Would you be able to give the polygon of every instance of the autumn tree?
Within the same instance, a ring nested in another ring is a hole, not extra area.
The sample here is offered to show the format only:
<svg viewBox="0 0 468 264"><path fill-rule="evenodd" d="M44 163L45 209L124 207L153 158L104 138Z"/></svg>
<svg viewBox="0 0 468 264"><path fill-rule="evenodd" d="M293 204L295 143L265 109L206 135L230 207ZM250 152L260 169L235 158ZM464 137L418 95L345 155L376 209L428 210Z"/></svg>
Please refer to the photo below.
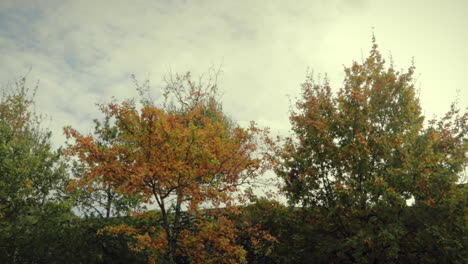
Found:
<svg viewBox="0 0 468 264"><path fill-rule="evenodd" d="M315 235L323 237L315 244L316 254L324 262L355 263L371 263L418 262L420 258L432 259L439 263L461 262L462 255L453 253L463 251L462 239L453 235L460 231L460 225L453 227L454 219L463 215L459 210L454 216L446 212L456 210L448 202L455 192L458 176L466 165L468 115L459 111L454 105L449 113L439 121L431 121L425 126L418 99L415 94L413 77L414 65L405 71L397 71L392 63L388 66L378 50L375 39L369 57L361 63L356 62L345 70L344 86L335 94L326 79L317 81L310 75L302 86L302 99L298 101L290 117L295 137L288 138L279 154L281 162L276 171L284 181L284 191L292 205L307 208L316 219ZM439 256L433 259L430 250L424 250L423 244L437 245ZM438 212L438 216L420 212L418 226L414 224L416 207L421 212ZM457 205L466 203L458 199ZM422 240L421 232L426 234Z"/></svg>
<svg viewBox="0 0 468 264"><path fill-rule="evenodd" d="M73 160L72 171L74 178L69 185L68 189L74 200L77 208L83 216L91 218L95 217L104 218L123 216L127 216L133 213L144 210L140 195L122 195L116 191L117 186L106 180L103 177L90 180L82 180L83 173L86 173L87 168L86 164ZM117 127L111 124L110 117L106 117L103 121L94 120L95 127L93 132L95 141L101 149L108 148L114 144L119 132ZM82 179L77 181L76 179Z"/></svg>
<svg viewBox="0 0 468 264"><path fill-rule="evenodd" d="M132 99L119 103L113 102L99 107L105 116L113 120L117 133L111 144L105 147L99 144L94 135L82 135L71 127L64 128L67 137L75 141L68 146L68 154L75 156L83 163L86 169L77 183L95 181L115 186L117 192L123 195L138 195L147 203L156 205L160 215L159 220L146 230L141 230L128 226L109 227L108 231L121 232L134 237L135 241L132 246L134 250L151 250L155 260L171 263L237 263L245 261L245 249L234 243L236 238L234 225L218 207L234 210L235 195L241 185L249 182L262 172L266 164L258 150L258 136L264 132L252 125L246 129L236 125L224 115L216 96L216 82L194 82L189 73L169 79L163 93L165 100L160 106L147 97L143 97L140 108Z"/></svg>

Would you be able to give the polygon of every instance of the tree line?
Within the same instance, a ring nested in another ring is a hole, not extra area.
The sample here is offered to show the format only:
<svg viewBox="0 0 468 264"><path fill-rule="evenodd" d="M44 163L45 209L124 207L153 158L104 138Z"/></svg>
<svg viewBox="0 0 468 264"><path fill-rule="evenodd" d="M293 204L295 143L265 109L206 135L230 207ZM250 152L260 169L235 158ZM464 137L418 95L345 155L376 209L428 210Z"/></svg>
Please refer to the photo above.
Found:
<svg viewBox="0 0 468 264"><path fill-rule="evenodd" d="M290 115L291 135L276 138L253 122L243 128L223 111L215 78L195 80L190 73L168 77L161 92L162 100L154 101L146 84L138 85L139 98L122 101L113 100L98 106L104 117L94 119L94 132L85 134L70 126L63 127L68 141L59 150L52 147L51 132L41 126L42 118L33 108L36 88L29 90L24 76L2 91L0 108L0 262L8 263L463 263L467 258L467 188L464 182L467 153L468 113L454 103L444 117L425 121L414 87L414 65L405 70L398 70L382 58L374 39L368 58L345 68L343 85L335 93L327 79L309 74L302 85L301 96L293 106ZM252 190L265 171L274 171L280 182L280 191L287 199L287 204L279 202L273 197L257 197Z"/></svg>

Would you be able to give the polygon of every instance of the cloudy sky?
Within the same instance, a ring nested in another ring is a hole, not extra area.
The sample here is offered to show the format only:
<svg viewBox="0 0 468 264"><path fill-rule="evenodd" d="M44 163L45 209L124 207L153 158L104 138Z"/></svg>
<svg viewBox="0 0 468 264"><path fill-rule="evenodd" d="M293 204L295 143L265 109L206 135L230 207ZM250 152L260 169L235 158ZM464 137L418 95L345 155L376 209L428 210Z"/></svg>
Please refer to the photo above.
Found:
<svg viewBox="0 0 468 264"><path fill-rule="evenodd" d="M418 78L417 85L420 89L420 99L426 116L442 115L458 95L462 107L468 106L468 89L465 76L468 72L468 15L468 1L444 0L398 1L334 0L280 1L267 0L231 1L210 0L203 1L135 0L129 1L69 0L0 0L0 84L5 85L32 68L28 78L31 86L39 79L40 85L37 96L37 110L52 118L45 123L53 131L55 145L63 144L62 126L71 125L84 132L91 131L92 119L100 116L94 103L108 101L112 95L122 100L137 95L129 75L134 74L141 80L150 79L155 95L162 84L162 77L170 72L192 71L194 75L205 72L211 67L222 67L219 83L225 111L242 124L252 120L284 134L289 130L288 112L289 106L288 96L294 99L298 94L308 68L318 73L327 73L334 87L339 88L343 79L343 66L367 56L371 45L371 35L374 30L381 52L387 57L392 55L397 68L407 68L414 57Z"/></svg>

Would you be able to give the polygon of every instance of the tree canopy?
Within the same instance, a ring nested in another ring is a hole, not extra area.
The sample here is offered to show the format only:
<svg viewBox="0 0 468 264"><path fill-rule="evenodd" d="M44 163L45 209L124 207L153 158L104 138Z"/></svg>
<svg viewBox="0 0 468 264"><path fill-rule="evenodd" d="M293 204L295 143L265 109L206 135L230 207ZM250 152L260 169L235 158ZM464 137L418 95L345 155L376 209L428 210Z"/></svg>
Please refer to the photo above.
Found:
<svg viewBox="0 0 468 264"><path fill-rule="evenodd" d="M220 110L212 91L192 82L189 75L179 76L178 85L172 85L166 91L173 94L177 101L166 107L159 107L146 100L140 110L132 100L100 106L107 119L114 119L115 138L106 146L100 145L92 135L84 136L68 126L65 130L66 135L76 141L68 147L68 155L76 155L86 168L77 183L96 181L114 186L116 191L123 195L140 195L145 203L155 203L162 216L158 225L161 229L136 235L135 249L152 249L156 259L162 254L167 262L174 263L182 256L194 263L231 263L242 262L245 258L245 251L240 247L233 244L235 236L231 222L220 214L213 216L214 211L201 210L203 205L215 208L222 206L232 207L235 193L241 185L253 179L263 170L264 160L257 154L257 136L261 131L253 125L246 129L232 124ZM111 230L134 233L138 231L126 226L122 226ZM183 221L190 221L189 225Z"/></svg>
<svg viewBox="0 0 468 264"><path fill-rule="evenodd" d="M289 137L279 155L280 161L276 171L285 181L284 191L291 205L300 205L305 208L313 208L321 218L318 223L323 223L318 231L332 244L320 242L317 246L323 250L322 255L337 256L340 262L414 262L418 256L432 253L421 244L413 240L424 229L441 228L438 234L432 234L438 245L439 259L449 263L455 259L441 257L448 256L449 251L461 251L463 247L459 244L454 244L447 236L455 235L464 227L456 224L433 222L437 217L431 218L421 226L410 225L413 210L420 207L426 210L446 210L450 199L457 190L456 185L459 175L466 165L468 114L461 114L455 105L440 121L432 120L425 126L418 99L415 95L413 78L414 66L405 71L397 71L392 63L388 67L374 43L368 58L345 69L344 86L334 93L326 78L321 82L314 81L314 76L308 76L302 87L302 99L297 102L297 108L290 114L294 137Z"/></svg>
<svg viewBox="0 0 468 264"><path fill-rule="evenodd" d="M34 94L26 87L26 77L22 77L11 86L3 87L0 103L0 261L7 263L41 261L41 251L45 247L37 241L43 241L41 236L48 232L49 224L67 220L72 216L70 210L71 204L64 202L62 198L67 181L65 165L61 159L60 151L53 151L50 139L51 133L41 128L41 117L32 110Z"/></svg>

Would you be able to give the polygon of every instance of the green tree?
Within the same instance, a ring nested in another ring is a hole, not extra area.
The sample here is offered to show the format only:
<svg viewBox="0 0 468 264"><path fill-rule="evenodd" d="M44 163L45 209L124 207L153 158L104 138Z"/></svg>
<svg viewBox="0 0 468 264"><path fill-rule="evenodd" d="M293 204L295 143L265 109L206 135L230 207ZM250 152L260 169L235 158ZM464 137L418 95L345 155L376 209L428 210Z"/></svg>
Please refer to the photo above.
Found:
<svg viewBox="0 0 468 264"><path fill-rule="evenodd" d="M50 140L51 134L40 127L41 117L35 114L32 108L33 104L33 96L26 87L26 77L22 77L15 84L14 88L8 87L2 90L2 94L0 102L0 261L7 263L21 263L39 261L48 251L39 252L39 243L44 237L37 237L45 232L49 222L65 221L74 215L70 211L71 204L63 202L64 188L67 181L65 166L60 157L60 151L53 151Z"/></svg>
<svg viewBox="0 0 468 264"><path fill-rule="evenodd" d="M432 121L425 127L418 99L416 98L413 80L414 66L405 71L397 71L391 63L387 68L374 40L369 57L361 64L355 62L351 67L345 69L344 85L335 95L326 78L321 82L316 82L313 76L308 76L302 87L302 99L297 102L297 108L290 115L295 137L288 138L279 154L280 163L275 170L284 181L284 190L292 206L300 205L317 215L315 234L324 239L314 247L323 262L386 263L399 262L403 259L410 262L419 261L411 251L415 249L418 243L429 244L436 237L441 244L446 236L451 242L440 246L441 256L432 256L429 250L418 252L417 256L442 262L463 262L459 255L453 253L463 249L461 234L450 236L456 230L443 223L456 216L446 210L461 214L446 204L448 197L452 197L460 173L467 164L467 114L462 114L454 105L448 114L439 121ZM425 227L411 225L410 221L417 210L423 210L418 219L425 222ZM438 236L421 238L423 230L436 230ZM446 212L436 217L431 214L435 208ZM411 205L413 199L416 205Z"/></svg>

